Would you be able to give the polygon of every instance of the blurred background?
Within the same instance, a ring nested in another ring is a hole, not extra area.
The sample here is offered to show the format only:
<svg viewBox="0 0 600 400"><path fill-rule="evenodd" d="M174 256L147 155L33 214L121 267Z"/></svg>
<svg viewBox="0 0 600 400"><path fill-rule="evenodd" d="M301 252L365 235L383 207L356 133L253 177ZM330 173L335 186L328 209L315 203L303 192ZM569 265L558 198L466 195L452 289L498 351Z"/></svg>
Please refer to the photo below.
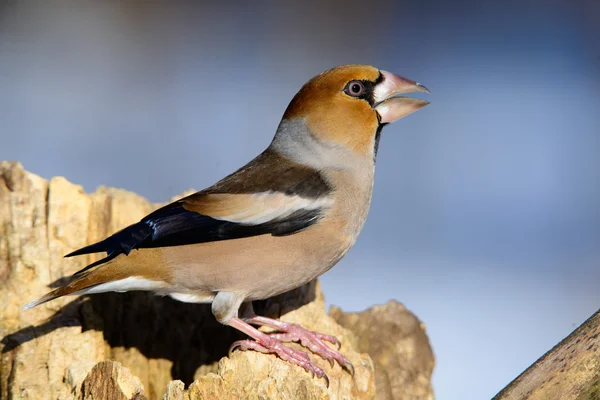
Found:
<svg viewBox="0 0 600 400"><path fill-rule="evenodd" d="M366 63L417 80L430 88L432 105L384 129L379 155L372 211L359 241L347 257L321 279L328 302L354 312L396 297L425 322L436 356L434 387L438 399L484 399L492 396L600 307L600 189L600 2L564 0L442 1L271 1L233 4L171 1L70 2L0 2L0 159L19 160L25 168L46 178L62 175L92 191L101 184L129 189L160 203L189 188L205 188L252 158L269 144L285 107L304 82L321 71L344 63Z"/></svg>

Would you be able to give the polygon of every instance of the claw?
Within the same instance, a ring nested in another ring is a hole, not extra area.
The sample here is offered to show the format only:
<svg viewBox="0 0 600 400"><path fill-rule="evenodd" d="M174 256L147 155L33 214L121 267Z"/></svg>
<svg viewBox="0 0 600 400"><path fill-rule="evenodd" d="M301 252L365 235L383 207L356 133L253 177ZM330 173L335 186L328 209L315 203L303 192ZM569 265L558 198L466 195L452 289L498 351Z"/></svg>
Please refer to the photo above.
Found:
<svg viewBox="0 0 600 400"><path fill-rule="evenodd" d="M228 353L228 357L232 357L231 356L234 350L241 346L241 345L240 341L237 341L233 343L232 344L229 348Z"/></svg>
<svg viewBox="0 0 600 400"><path fill-rule="evenodd" d="M316 371L317 369L316 374L317 378L322 379L320 378L324 379L325 383L327 388L329 388L330 383L329 379L327 375L323 370L318 367L315 366ZM314 379L314 374L313 377Z"/></svg>
<svg viewBox="0 0 600 400"><path fill-rule="evenodd" d="M343 367L350 373L353 378L355 374L355 370L352 364L347 360L346 361Z"/></svg>
<svg viewBox="0 0 600 400"><path fill-rule="evenodd" d="M328 376L325 374L323 374L322 378L324 379L326 387L329 388L330 382Z"/></svg>

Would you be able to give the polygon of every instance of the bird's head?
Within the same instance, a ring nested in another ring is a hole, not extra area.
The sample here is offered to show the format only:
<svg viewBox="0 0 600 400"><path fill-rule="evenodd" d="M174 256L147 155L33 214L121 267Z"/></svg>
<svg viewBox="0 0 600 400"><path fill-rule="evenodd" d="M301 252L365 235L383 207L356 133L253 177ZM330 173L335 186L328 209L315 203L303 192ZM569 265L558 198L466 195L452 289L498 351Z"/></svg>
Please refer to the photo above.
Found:
<svg viewBox="0 0 600 400"><path fill-rule="evenodd" d="M328 70L309 80L293 98L285 112L277 136L295 137L293 141L306 143L311 139L324 146L343 147L350 150L356 154L367 155L373 154L381 127L397 120L427 105L428 101L401 96L413 92L425 92L429 93L428 89L416 82L367 65L345 65ZM310 138L299 138L308 134Z"/></svg>

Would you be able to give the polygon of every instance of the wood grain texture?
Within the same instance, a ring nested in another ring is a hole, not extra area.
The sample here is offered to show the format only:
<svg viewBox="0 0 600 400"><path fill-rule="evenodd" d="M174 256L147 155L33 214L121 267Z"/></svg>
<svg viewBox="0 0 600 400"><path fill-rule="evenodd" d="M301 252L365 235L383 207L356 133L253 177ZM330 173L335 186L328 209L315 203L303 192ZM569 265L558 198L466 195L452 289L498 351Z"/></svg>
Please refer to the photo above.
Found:
<svg viewBox="0 0 600 400"><path fill-rule="evenodd" d="M494 397L493 400L515 400L520 399L567 400L600 399L600 311L598 311L566 338L545 354Z"/></svg>

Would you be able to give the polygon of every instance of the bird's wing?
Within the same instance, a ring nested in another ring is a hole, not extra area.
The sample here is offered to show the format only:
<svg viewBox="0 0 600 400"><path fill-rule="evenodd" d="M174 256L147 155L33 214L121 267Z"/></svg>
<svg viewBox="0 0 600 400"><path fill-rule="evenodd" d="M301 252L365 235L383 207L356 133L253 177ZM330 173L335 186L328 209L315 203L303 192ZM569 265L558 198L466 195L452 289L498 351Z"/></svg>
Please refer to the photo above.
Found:
<svg viewBox="0 0 600 400"><path fill-rule="evenodd" d="M280 192L263 192L251 194L228 194L222 193L212 194L198 193L183 200L178 206L165 208L150 215L142 221L152 228L152 242L146 247L160 247L240 238L264 234L279 236L292 234L304 229L316 222L321 216L323 209L330 205L331 201L328 197L317 199L304 198L296 195L287 195Z"/></svg>
<svg viewBox="0 0 600 400"><path fill-rule="evenodd" d="M305 167L292 163L276 155L264 153L243 168L209 188L162 207L145 217L141 221L122 230L102 241L80 249L67 255L71 256L106 251L109 257L123 253L128 254L132 249L143 248L173 246L241 238L265 234L277 236L290 235L305 229L319 220L325 209L332 205L332 197L327 184L316 171L309 170Z"/></svg>

